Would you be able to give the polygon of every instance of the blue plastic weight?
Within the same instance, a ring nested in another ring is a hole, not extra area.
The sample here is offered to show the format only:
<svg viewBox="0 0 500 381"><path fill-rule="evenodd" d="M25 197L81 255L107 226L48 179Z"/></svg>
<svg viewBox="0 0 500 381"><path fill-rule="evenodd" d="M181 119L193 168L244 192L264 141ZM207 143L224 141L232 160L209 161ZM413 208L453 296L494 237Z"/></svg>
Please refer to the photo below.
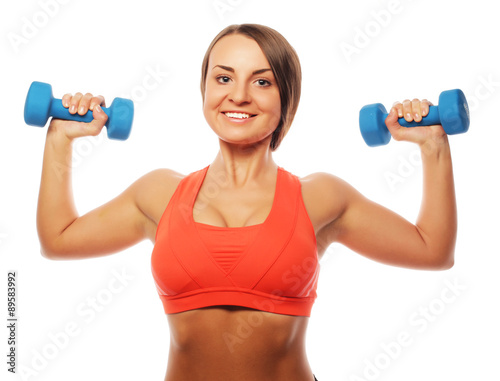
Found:
<svg viewBox="0 0 500 381"><path fill-rule="evenodd" d="M464 93L459 89L442 91L439 97L439 106L429 106L429 113L423 118L421 122L408 122L403 118L399 118L400 125L406 127L416 127L440 124L448 135L452 135L467 132L470 124L470 118L468 105ZM374 147L389 143L391 136L385 124L385 120L388 114L384 106L379 103L367 105L360 110L359 119L360 130L363 138L368 146Z"/></svg>
<svg viewBox="0 0 500 381"><path fill-rule="evenodd" d="M31 85L28 92L25 104L24 113L24 118L27 125L44 127L50 117L81 122L91 122L93 119L92 111L88 111L85 115L73 114L69 113L69 110L62 105L62 100L53 98L51 85L46 83L34 81ZM108 119L106 123L108 137L111 139L121 140L125 140L129 137L133 121L134 111L134 106L132 100L121 98L115 98L109 108L102 107L104 112L108 115Z"/></svg>

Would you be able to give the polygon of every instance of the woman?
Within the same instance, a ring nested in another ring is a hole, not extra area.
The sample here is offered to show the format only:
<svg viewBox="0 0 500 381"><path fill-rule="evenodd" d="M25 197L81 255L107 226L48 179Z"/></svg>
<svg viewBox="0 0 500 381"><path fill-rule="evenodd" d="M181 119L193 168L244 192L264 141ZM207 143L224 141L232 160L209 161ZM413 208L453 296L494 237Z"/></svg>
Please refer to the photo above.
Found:
<svg viewBox="0 0 500 381"><path fill-rule="evenodd" d="M61 102L71 113L93 111L94 120L88 124L52 119L47 133L37 218L43 256L52 259L83 259L117 252L148 238L153 242L152 271L170 326L170 348L165 381L190 380L216 381L225 380L273 380L302 381L315 379L305 354L305 334L312 305L315 300L320 258L331 243L338 242L367 257L391 265L419 269L447 269L452 266L456 233L456 212L451 157L447 137L440 125L407 129L398 125L398 117L419 121L428 113L429 102L416 100L395 104L385 122L394 139L414 142L421 147L424 181L424 191L420 214L415 225L383 207L368 200L341 179L327 173L315 173L300 179L276 164L272 156L290 127L299 102L301 77L300 65L294 50L280 34L268 27L247 24L228 27L217 36L208 49L202 67L203 112L208 123L219 138L220 150L211 165L185 176L167 168L146 174L113 200L82 216L78 216L73 203L70 171L56 174L51 168L56 164L71 163L71 143L76 137L99 134L107 118L101 107L104 97L88 94L65 95Z"/></svg>

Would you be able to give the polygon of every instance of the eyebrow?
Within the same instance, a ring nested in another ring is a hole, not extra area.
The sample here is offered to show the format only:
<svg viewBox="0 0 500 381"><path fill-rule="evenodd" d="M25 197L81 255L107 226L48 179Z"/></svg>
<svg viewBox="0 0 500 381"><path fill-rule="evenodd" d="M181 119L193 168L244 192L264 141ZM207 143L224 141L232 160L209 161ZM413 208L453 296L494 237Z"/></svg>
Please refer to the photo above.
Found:
<svg viewBox="0 0 500 381"><path fill-rule="evenodd" d="M234 68L228 66L220 65L215 65L212 70L216 68L217 67L221 68L224 70L231 72L235 72ZM260 69L253 72L252 75L262 74L263 73L272 70L269 68L263 68L265 69Z"/></svg>

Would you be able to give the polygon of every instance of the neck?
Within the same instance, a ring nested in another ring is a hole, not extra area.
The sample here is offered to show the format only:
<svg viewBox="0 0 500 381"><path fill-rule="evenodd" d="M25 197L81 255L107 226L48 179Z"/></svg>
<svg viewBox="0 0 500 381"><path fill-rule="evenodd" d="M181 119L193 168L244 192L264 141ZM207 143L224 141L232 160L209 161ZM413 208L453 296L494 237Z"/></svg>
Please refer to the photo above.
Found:
<svg viewBox="0 0 500 381"><path fill-rule="evenodd" d="M210 168L214 177L223 178L228 186L240 187L252 182L259 181L263 178L269 176L275 177L277 166L273 159L271 148L269 147L270 139L266 139L255 144L243 145L236 145L220 140L220 149Z"/></svg>

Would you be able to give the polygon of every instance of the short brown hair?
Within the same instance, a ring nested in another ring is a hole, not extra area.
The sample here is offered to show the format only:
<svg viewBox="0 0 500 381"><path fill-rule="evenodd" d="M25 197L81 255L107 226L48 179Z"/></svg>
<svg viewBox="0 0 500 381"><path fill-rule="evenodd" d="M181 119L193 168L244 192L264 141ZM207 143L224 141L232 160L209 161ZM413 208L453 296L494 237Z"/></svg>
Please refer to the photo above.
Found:
<svg viewBox="0 0 500 381"><path fill-rule="evenodd" d="M227 27L218 34L211 43L207 50L202 64L201 89L203 101L204 99L209 57L212 50L216 43L222 38L228 35L236 34L240 34L251 38L257 42L267 59L270 65L278 85L281 103L281 115L279 124L273 134L270 145L272 152L277 149L290 127L298 107L301 91L301 68L298 56L295 50L281 34L269 27L257 24L235 24Z"/></svg>

